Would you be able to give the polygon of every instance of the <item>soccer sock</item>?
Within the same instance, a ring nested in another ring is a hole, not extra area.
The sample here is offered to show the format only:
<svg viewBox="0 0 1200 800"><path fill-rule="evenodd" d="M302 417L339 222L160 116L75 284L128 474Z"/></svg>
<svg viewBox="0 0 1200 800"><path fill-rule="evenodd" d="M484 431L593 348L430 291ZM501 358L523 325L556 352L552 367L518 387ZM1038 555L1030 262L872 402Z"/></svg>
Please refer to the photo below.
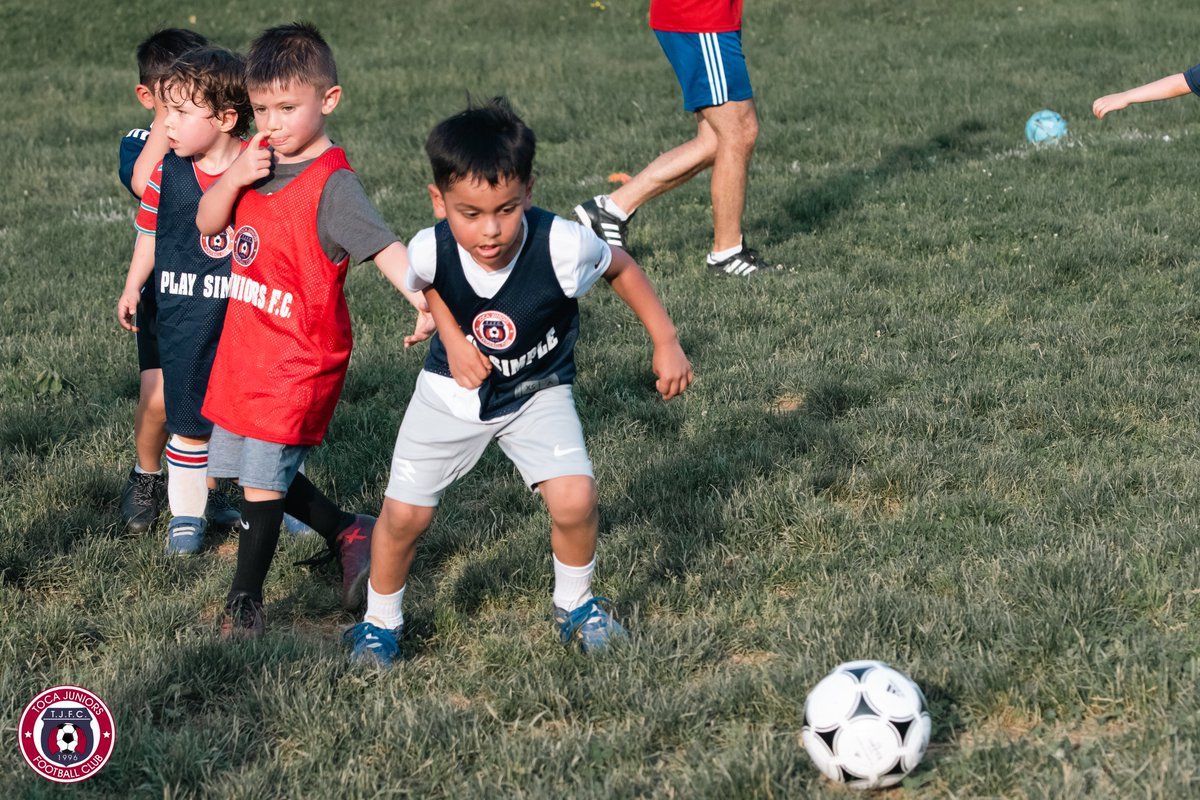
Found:
<svg viewBox="0 0 1200 800"><path fill-rule="evenodd" d="M598 195L595 199L596 203L603 209L614 216L623 221L627 221L629 217L628 213L614 202L609 195Z"/></svg>
<svg viewBox="0 0 1200 800"><path fill-rule="evenodd" d="M402 606L406 585L394 593L384 594L378 593L368 579L367 604L363 620L384 629L397 629L402 626L404 620Z"/></svg>
<svg viewBox="0 0 1200 800"><path fill-rule="evenodd" d="M139 464L135 462L134 471L137 474L143 474L162 475L162 469L152 472L142 469Z"/></svg>
<svg viewBox="0 0 1200 800"><path fill-rule="evenodd" d="M739 253L743 248L743 240L739 238L739 243L735 247L717 252L711 252L708 257L709 263L715 263L729 258Z"/></svg>
<svg viewBox="0 0 1200 800"><path fill-rule="evenodd" d="M187 444L177 436L172 436L166 447L166 454L169 471L167 479L167 492L170 509L173 516L203 517L207 501L207 484L208 444Z"/></svg>
<svg viewBox="0 0 1200 800"><path fill-rule="evenodd" d="M583 605L594 596L590 588L591 579L595 566L595 558L587 565L578 567L565 565L552 554L555 579L553 593L553 604L564 611L570 612Z"/></svg>
<svg viewBox="0 0 1200 800"><path fill-rule="evenodd" d="M355 521L355 515L341 510L328 498L319 491L304 474L298 472L286 492L284 511L299 520L322 536L332 549L339 533Z"/></svg>
<svg viewBox="0 0 1200 800"><path fill-rule="evenodd" d="M254 502L244 501L241 508L241 520L236 569L228 599L240 592L245 592L262 601L263 585L271 564L279 538L285 500L280 499Z"/></svg>

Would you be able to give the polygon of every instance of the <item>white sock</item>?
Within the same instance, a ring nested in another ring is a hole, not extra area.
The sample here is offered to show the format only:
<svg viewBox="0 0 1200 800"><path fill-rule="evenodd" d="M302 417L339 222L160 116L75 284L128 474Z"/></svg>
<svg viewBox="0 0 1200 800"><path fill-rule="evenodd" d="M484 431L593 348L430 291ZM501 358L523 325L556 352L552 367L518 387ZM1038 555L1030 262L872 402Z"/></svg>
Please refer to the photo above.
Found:
<svg viewBox="0 0 1200 800"><path fill-rule="evenodd" d="M729 258L740 252L743 248L743 242L740 238L738 243L735 247L717 252L711 252L708 257L709 263L715 263Z"/></svg>
<svg viewBox="0 0 1200 800"><path fill-rule="evenodd" d="M158 475L162 474L162 469L153 472L142 469L139 464L135 463L134 470L135 474L147 474Z"/></svg>
<svg viewBox="0 0 1200 800"><path fill-rule="evenodd" d="M174 517L203 517L207 501L207 482L208 444L187 444L177 436L172 436L166 447L166 455L169 468L167 483L167 493L171 512Z"/></svg>
<svg viewBox="0 0 1200 800"><path fill-rule="evenodd" d="M553 602L556 607L569 612L583 605L594 596L590 588L591 579L595 566L595 558L585 566L569 566L562 563L552 554L555 580L553 594Z"/></svg>
<svg viewBox="0 0 1200 800"><path fill-rule="evenodd" d="M368 579L367 604L363 620L384 629L397 629L402 626L404 620L402 606L406 585L394 593L388 594L382 594L376 591L372 583Z"/></svg>
<svg viewBox="0 0 1200 800"><path fill-rule="evenodd" d="M610 196L604 195L598 195L595 200L599 206L612 215L623 221L627 221L630 215L612 200Z"/></svg>

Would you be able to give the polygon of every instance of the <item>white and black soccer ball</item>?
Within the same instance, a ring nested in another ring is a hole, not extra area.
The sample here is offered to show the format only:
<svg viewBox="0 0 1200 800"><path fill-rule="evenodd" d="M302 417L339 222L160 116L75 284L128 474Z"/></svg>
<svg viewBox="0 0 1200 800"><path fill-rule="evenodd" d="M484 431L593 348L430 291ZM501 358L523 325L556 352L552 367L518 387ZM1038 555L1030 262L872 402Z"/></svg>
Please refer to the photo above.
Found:
<svg viewBox="0 0 1200 800"><path fill-rule="evenodd" d="M76 752L79 744L79 735L74 724L70 723L59 724L56 733L56 744L60 752Z"/></svg>
<svg viewBox="0 0 1200 800"><path fill-rule="evenodd" d="M820 771L831 780L861 789L889 787L899 783L923 758L930 739L931 720L922 690L904 674L879 661L863 660L842 663L815 686L806 699L802 740L807 751Z"/></svg>

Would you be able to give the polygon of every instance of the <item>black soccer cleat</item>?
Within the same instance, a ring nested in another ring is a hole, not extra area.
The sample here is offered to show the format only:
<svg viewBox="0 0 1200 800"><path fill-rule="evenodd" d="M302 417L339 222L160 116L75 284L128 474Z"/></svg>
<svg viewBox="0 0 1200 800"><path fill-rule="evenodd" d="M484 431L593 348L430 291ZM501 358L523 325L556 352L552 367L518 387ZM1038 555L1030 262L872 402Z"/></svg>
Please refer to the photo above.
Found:
<svg viewBox="0 0 1200 800"><path fill-rule="evenodd" d="M165 474L142 473L132 470L119 501L119 507L122 521L129 531L136 533L143 533L149 530L159 516L166 490Z"/></svg>
<svg viewBox="0 0 1200 800"><path fill-rule="evenodd" d="M206 520L214 527L220 529L230 529L241 520L239 509L233 505L226 494L219 489L208 489L205 513Z"/></svg>
<svg viewBox="0 0 1200 800"><path fill-rule="evenodd" d="M583 225L590 228L603 240L611 246L617 246L627 250L627 227L628 223L636 213L630 215L628 219L622 220L599 206L596 197L575 207L575 213Z"/></svg>
<svg viewBox="0 0 1200 800"><path fill-rule="evenodd" d="M753 276L762 266L761 257L756 250L743 246L739 252L721 261L713 261L711 257L706 258L706 266L711 273L745 278Z"/></svg>

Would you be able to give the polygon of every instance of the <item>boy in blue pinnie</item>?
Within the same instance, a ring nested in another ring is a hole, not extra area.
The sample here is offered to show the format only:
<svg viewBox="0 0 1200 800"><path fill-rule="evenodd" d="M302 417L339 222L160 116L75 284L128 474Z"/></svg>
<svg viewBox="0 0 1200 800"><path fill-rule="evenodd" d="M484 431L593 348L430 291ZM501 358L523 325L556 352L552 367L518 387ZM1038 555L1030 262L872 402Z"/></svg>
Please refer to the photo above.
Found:
<svg viewBox="0 0 1200 800"><path fill-rule="evenodd" d="M653 368L662 397L669 400L685 390L694 377L670 319L643 272L624 250L607 245L589 229L531 205L535 135L500 97L483 106L469 109L436 125L426 143L435 181L428 188L439 224L418 233L411 241L407 289L427 292L438 329L398 434L382 511L374 529L365 619L345 632L354 660L391 665L398 657L403 622L402 601L417 541L430 524L444 490L471 469L494 438L531 488L540 492L550 514L554 573L552 616L562 643L577 641L584 651L597 650L625 630L612 617L606 601L591 592L598 527L597 493L571 386L575 373L573 350L578 333L578 298L603 277L640 319L654 344Z"/></svg>
<svg viewBox="0 0 1200 800"><path fill-rule="evenodd" d="M210 236L200 234L195 221L201 196L241 153L252 113L243 78L243 57L222 48L209 46L187 51L173 63L156 87L166 112L158 122L169 148L147 182L136 224L139 231L124 290L118 302L117 315L122 327L137 332L142 287L148 284L155 298L159 357L161 364L167 429L172 435L165 448L170 469L166 488L172 515L165 547L169 553L190 554L200 550L206 526L208 441L214 426L200 413L225 315L231 268L231 230Z"/></svg>

